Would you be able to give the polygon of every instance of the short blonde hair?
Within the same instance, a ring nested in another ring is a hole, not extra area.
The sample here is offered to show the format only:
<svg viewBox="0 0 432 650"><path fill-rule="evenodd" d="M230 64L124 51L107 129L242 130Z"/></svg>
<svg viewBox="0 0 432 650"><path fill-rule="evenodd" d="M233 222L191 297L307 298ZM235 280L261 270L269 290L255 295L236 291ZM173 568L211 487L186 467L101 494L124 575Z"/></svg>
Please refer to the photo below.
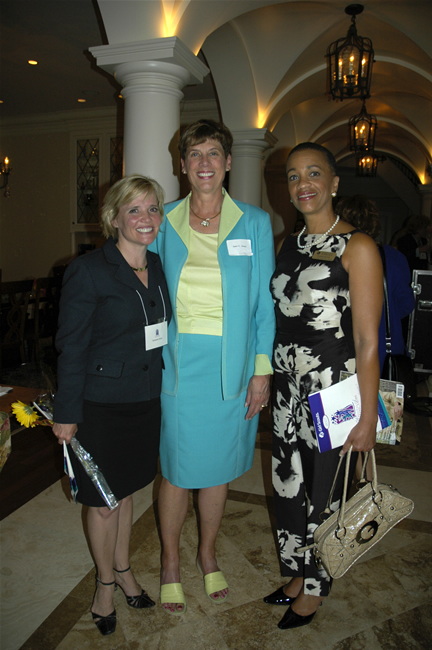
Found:
<svg viewBox="0 0 432 650"><path fill-rule="evenodd" d="M159 210L161 217L163 217L164 211L164 191L157 181L141 175L135 174L123 178L114 184L108 191L105 197L101 213L102 229L106 238L111 237L117 238L117 228L112 225L113 220L117 218L120 208L135 200L139 196L143 194L154 193L156 197Z"/></svg>

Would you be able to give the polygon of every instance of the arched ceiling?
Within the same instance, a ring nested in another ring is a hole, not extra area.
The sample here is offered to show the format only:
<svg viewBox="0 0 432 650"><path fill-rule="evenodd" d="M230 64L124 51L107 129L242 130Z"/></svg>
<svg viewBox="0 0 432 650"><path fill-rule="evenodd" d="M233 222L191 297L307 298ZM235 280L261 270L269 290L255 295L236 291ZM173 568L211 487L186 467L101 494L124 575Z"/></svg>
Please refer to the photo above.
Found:
<svg viewBox="0 0 432 650"><path fill-rule="evenodd" d="M176 36L195 53L202 51L211 70L223 119L231 129L267 128L289 147L303 140L315 140L327 145L340 159L347 155L348 118L359 112L362 104L357 100L332 101L326 92L327 76L326 49L331 42L346 35L351 19L344 12L348 0L62 0L0 1L1 15L3 98L7 100L0 110L6 117L42 112L50 97L49 110L71 110L73 90L87 88L88 106L115 106L117 93L114 80L97 69L87 50L94 46ZM423 182L427 182L426 167L432 156L432 0L367 0L357 22L358 34L372 39L375 53L371 93L366 109L378 118L376 148L399 157L414 170ZM47 66L29 72L20 59L40 56ZM205 97L213 94L212 85L205 83L202 92ZM199 96L199 89L194 88L194 97Z"/></svg>
<svg viewBox="0 0 432 650"><path fill-rule="evenodd" d="M215 81L223 117L232 128L245 128L244 118L249 120L249 127L266 127L278 135L280 120L290 114L296 142L306 140L325 141L338 157L345 153L348 134L347 124L350 117L360 112L360 100L331 101L327 92L327 76L326 49L331 42L346 35L351 20L344 12L347 0L340 2L318 2L296 1L266 5L239 15L209 35L202 46ZM375 55L370 98L367 102L367 110L378 118L376 149L390 151L409 165L424 182L426 165L431 161L432 149L432 2L391 2L375 0L366 4L364 11L357 19L358 34L372 39ZM235 69L241 70L237 93L242 95L239 103L248 109L236 112ZM229 60L232 73L227 74Z"/></svg>

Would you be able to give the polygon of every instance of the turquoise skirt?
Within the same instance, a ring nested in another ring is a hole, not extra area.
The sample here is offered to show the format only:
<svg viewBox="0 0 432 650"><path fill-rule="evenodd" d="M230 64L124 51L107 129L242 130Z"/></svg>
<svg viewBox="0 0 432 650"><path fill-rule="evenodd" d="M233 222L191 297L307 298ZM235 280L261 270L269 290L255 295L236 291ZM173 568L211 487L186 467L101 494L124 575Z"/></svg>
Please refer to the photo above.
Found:
<svg viewBox="0 0 432 650"><path fill-rule="evenodd" d="M223 400L221 382L222 357L221 353L222 337L205 335L180 334L178 350L178 391L176 396L161 393L162 415L160 457L162 474L172 485L190 489L210 487L225 484L240 476L252 466L258 422L258 415L248 421L244 420L247 410L244 405L246 397L246 390L237 399Z"/></svg>

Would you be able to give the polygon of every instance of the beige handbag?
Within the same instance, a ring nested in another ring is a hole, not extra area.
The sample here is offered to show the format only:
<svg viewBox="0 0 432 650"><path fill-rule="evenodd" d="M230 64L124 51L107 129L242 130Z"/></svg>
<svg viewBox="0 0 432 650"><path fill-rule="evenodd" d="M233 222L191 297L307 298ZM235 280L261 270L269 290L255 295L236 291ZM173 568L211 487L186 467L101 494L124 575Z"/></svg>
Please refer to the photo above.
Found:
<svg viewBox="0 0 432 650"><path fill-rule="evenodd" d="M346 501L351 453L352 447L347 455L343 493L340 509L329 516L314 532L314 543L308 546L296 549L296 553L303 553L312 548L317 566L323 565L328 574L333 578L341 578L355 562L378 542L389 530L413 511L414 505L412 500L404 497L391 485L378 483L374 449L371 453L373 477L372 482L368 482L350 499ZM341 456L324 513L329 513L337 478L343 457ZM366 453L360 482L365 482L364 476L368 455Z"/></svg>

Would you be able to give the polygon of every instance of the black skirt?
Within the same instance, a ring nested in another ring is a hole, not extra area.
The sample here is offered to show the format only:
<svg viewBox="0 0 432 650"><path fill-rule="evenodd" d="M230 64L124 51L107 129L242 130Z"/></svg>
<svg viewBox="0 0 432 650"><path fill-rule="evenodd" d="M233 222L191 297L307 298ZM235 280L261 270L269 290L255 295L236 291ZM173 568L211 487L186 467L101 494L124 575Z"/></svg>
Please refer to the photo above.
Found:
<svg viewBox="0 0 432 650"><path fill-rule="evenodd" d="M84 401L83 422L79 424L76 438L91 456L102 472L111 490L118 501L144 487L155 479L159 449L161 410L160 398L137 403L106 404ZM95 507L107 506L70 447L69 454L78 486L77 500L84 505Z"/></svg>

